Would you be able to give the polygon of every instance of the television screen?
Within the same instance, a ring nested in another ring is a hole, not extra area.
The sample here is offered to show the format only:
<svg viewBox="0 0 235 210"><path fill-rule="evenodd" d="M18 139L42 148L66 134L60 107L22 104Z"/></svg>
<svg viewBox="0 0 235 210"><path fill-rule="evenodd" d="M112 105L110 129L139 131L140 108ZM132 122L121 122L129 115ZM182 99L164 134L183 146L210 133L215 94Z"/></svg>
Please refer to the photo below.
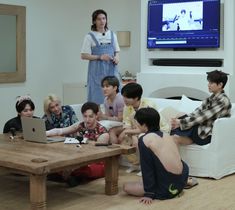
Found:
<svg viewBox="0 0 235 210"><path fill-rule="evenodd" d="M212 48L219 48L220 42L220 0L150 0L148 3L148 14L147 37L147 48Z"/></svg>

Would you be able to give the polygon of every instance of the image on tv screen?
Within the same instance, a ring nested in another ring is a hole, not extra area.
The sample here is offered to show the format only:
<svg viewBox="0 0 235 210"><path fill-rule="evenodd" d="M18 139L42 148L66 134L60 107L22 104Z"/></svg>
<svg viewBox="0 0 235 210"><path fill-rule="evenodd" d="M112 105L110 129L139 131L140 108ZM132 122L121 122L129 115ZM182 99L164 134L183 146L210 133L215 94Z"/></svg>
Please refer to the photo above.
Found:
<svg viewBox="0 0 235 210"><path fill-rule="evenodd" d="M162 23L163 23L162 27L162 31L173 31L194 30L202 30L203 28L203 5L201 1L199 2L194 2L180 3L164 4L163 7Z"/></svg>
<svg viewBox="0 0 235 210"><path fill-rule="evenodd" d="M149 0L148 5L148 12L147 35L147 48L195 48L220 48L220 0Z"/></svg>

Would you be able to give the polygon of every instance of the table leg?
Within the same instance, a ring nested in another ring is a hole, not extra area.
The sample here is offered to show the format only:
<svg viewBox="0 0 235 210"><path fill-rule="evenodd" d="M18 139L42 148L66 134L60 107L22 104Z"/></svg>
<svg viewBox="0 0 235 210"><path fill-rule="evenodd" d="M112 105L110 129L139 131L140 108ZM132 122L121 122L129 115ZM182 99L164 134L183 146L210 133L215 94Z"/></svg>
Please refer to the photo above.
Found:
<svg viewBox="0 0 235 210"><path fill-rule="evenodd" d="M30 177L30 194L31 210L46 210L46 175L35 175L31 174Z"/></svg>
<svg viewBox="0 0 235 210"><path fill-rule="evenodd" d="M106 159L105 166L105 194L108 195L114 195L118 193L118 173L119 163L118 165L119 156L114 156Z"/></svg>

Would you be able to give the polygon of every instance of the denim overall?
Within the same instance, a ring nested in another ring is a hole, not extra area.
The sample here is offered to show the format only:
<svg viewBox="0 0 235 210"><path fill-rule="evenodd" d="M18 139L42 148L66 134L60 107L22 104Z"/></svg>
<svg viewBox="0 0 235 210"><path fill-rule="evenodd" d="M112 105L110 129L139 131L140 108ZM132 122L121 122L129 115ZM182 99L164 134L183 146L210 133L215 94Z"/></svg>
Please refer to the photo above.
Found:
<svg viewBox="0 0 235 210"><path fill-rule="evenodd" d="M88 85L88 101L90 101L94 102L98 104L103 104L104 102L104 96L101 85L101 80L106 76L116 76L119 80L120 82L120 78L117 67L112 61L111 61L92 60L94 61L89 61L88 70L87 87ZM114 47L114 36L112 31L111 33L111 43L105 44L99 44L93 33L89 33L96 45L96 46L92 47L91 51L92 55L97 55L108 54L112 57L114 57L114 52L115 54Z"/></svg>

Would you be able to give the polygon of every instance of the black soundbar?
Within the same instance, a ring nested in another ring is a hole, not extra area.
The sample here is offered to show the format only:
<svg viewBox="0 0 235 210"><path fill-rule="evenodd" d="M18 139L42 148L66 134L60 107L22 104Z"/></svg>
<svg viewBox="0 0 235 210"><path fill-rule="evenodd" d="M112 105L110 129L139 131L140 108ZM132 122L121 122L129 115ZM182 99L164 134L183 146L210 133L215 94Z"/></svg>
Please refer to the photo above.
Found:
<svg viewBox="0 0 235 210"><path fill-rule="evenodd" d="M162 66L192 66L209 67L221 67L223 64L223 60L221 59L153 59L152 62L153 65Z"/></svg>

